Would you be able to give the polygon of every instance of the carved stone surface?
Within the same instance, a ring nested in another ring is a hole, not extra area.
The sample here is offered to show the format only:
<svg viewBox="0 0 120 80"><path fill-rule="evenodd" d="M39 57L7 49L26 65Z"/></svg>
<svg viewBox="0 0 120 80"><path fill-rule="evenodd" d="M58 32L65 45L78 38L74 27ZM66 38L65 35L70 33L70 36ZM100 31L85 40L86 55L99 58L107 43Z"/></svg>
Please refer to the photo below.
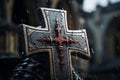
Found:
<svg viewBox="0 0 120 80"><path fill-rule="evenodd" d="M24 37L21 36L21 42L25 42L22 48L21 49L21 53L22 51L28 55L32 55L39 52L40 55L40 52L48 52L49 56L49 60L48 60L50 63L50 71L51 79L65 80L72 79L72 71L71 56L71 52L77 52L82 55L89 58L90 57L89 48L86 32L83 28L83 30L69 30L67 24L67 20L66 11L64 10L50 9L46 8L42 8L40 9L43 15L44 19L43 24L45 24L45 26L39 27L34 27L23 24L24 25L20 25L20 28L22 32ZM59 30L60 28L62 30ZM57 19L57 23L56 21ZM57 28L55 27L57 26ZM59 29L57 30L55 29ZM57 37L57 41L56 39ZM45 28L42 28L43 27ZM44 67L44 64L43 65Z"/></svg>

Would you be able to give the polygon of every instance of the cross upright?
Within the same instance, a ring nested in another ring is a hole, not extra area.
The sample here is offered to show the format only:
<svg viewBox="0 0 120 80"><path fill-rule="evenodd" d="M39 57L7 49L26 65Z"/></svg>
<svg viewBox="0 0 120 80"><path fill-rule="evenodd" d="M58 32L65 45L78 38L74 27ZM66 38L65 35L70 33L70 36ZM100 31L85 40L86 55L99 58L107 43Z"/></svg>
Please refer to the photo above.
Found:
<svg viewBox="0 0 120 80"><path fill-rule="evenodd" d="M64 10L53 9L45 8L40 8L39 11L40 11L39 15L45 19L43 20L42 25L44 26L40 27L35 27L29 26L24 24L20 26L21 29L19 30L22 30L24 36L25 37L20 40L23 40L25 42L23 46L25 48L20 50L27 54L25 55L32 55L39 52L40 55L40 52L48 52L49 57L48 60L50 64L49 67L50 67L50 71L51 79L65 80L72 79L72 69L71 52L76 52L87 57L90 57L89 48L86 32L83 28L83 30L69 30L67 24L67 20L66 11ZM43 16L40 14L41 12L43 15ZM42 65L45 67L46 67L44 64ZM42 59L44 58L39 58ZM43 27L45 28L42 28Z"/></svg>

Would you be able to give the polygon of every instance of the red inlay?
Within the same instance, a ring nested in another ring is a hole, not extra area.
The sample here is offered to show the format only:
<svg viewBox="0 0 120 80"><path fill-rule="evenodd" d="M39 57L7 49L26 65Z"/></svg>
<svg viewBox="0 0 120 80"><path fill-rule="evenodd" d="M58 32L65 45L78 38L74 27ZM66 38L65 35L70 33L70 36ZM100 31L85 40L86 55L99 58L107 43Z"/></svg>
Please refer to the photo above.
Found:
<svg viewBox="0 0 120 80"><path fill-rule="evenodd" d="M61 33L61 29L58 23L58 20L56 18L55 22L56 20L56 25L57 37L53 38L50 36L50 38L42 38L36 39L41 42L44 41L57 42L59 45L59 53L60 63L62 71L63 71L64 64L64 60L62 59L64 59L63 52L63 48L62 44L65 43L78 43L80 41L76 40L70 40L68 37L64 38L62 37Z"/></svg>

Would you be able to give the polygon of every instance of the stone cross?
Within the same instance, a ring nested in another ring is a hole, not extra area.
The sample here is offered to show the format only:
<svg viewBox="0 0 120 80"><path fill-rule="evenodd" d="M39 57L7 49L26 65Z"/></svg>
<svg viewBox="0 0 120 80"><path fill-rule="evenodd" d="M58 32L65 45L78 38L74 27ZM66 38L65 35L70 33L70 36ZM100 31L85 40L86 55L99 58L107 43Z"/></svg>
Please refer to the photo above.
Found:
<svg viewBox="0 0 120 80"><path fill-rule="evenodd" d="M41 23L42 25L43 26L34 27L27 25L24 24L20 25L20 29L21 33L24 37L21 38L21 41L25 43L24 44L21 49L22 52L26 53L26 55L32 55L38 53L40 54L42 52L48 52L49 56L49 58L44 58L48 60L50 64L51 65L46 65L50 67L50 71L51 79L65 80L69 80L72 79L72 69L71 52L76 52L80 54L80 55L84 55L86 57L90 57L88 41L87 37L86 32L83 28L83 30L69 30L67 24L67 14L65 10L52 9L46 8L40 8L39 11L40 19L43 19ZM47 66L43 64L44 68L45 67ZM43 58L39 58L42 59L44 59Z"/></svg>

